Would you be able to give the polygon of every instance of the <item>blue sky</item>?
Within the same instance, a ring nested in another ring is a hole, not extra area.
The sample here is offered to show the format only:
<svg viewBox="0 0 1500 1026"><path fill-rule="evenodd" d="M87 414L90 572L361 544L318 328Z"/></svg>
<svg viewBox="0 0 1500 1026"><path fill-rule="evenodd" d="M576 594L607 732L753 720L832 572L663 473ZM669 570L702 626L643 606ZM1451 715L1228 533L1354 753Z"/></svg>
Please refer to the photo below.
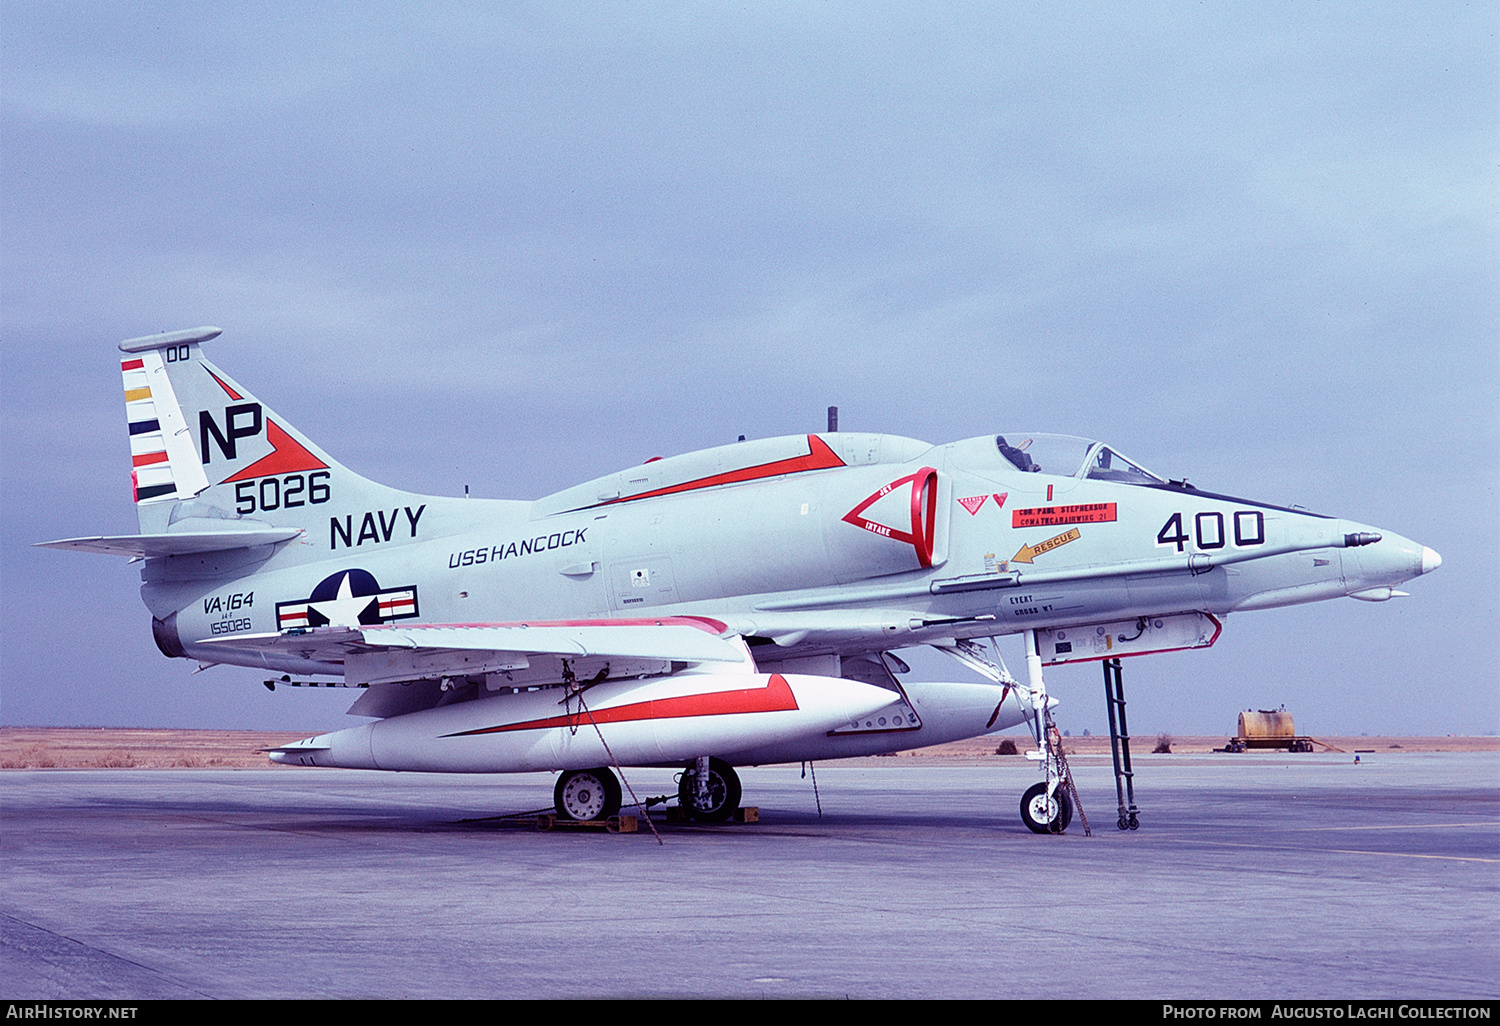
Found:
<svg viewBox="0 0 1500 1026"><path fill-rule="evenodd" d="M1118 10L1077 5L593 4L344 6L31 3L0 4L0 311L4 628L0 722L313 728L339 725L346 698L262 689L253 670L193 668L155 652L135 570L119 561L29 548L40 539L135 530L114 344L124 338L207 323L226 328L207 353L355 471L410 490L530 499L658 454L821 428L826 405L840 405L842 427L944 441L1011 429L1103 437L1152 470L1222 492L1299 505L1384 527L1436 548L1445 564L1390 604L1340 601L1231 617L1216 649L1134 661L1126 678L1136 732L1227 733L1239 708L1287 704L1311 733L1492 732L1500 728L1500 479L1499 14L1492 4L1176 4ZM1050 676L1073 731L1105 729L1096 670L1079 666ZM955 664L922 661L921 672L966 677Z"/></svg>

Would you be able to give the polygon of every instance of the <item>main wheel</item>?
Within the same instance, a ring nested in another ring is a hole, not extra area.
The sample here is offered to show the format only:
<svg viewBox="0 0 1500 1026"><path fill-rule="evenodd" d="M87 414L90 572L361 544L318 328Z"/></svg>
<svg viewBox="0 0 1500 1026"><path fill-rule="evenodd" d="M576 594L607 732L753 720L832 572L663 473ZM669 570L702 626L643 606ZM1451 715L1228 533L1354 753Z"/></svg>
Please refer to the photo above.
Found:
<svg viewBox="0 0 1500 1026"><path fill-rule="evenodd" d="M554 793L555 807L559 815L572 820L586 821L607 819L617 814L621 804L621 789L615 776L607 767L598 769L565 771L558 779Z"/></svg>
<svg viewBox="0 0 1500 1026"><path fill-rule="evenodd" d="M738 808L742 793L740 780L732 767L718 758L711 758L709 762L708 781L709 800L706 806L699 803L697 785L697 762L689 764L681 775L679 786L679 804L691 818L703 822L723 822L729 819Z"/></svg>
<svg viewBox="0 0 1500 1026"><path fill-rule="evenodd" d="M1026 791L1021 800L1021 815L1026 826L1034 832L1043 834L1064 832L1071 821L1072 811L1071 801L1060 784L1049 800L1046 782L1039 782Z"/></svg>

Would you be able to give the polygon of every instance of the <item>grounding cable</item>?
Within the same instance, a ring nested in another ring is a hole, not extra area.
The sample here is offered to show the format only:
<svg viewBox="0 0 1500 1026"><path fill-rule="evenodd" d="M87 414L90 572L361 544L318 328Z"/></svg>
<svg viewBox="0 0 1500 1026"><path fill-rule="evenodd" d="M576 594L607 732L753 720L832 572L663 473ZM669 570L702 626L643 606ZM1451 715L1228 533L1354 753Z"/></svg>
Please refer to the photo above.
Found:
<svg viewBox="0 0 1500 1026"><path fill-rule="evenodd" d="M588 716L590 722L593 726L613 766L628 790L641 818L645 820L660 845L665 844L646 810L635 793L618 761L603 736L602 732L586 704L580 691L575 696L583 713Z"/></svg>

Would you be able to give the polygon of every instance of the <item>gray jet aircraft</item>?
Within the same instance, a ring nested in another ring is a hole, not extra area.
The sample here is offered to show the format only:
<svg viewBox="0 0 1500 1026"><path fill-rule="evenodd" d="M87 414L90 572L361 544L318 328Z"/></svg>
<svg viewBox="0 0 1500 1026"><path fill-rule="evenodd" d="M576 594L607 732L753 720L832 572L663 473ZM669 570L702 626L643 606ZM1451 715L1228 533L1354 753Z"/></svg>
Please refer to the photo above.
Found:
<svg viewBox="0 0 1500 1026"><path fill-rule="evenodd" d="M140 534L43 543L139 559L155 642L165 656L264 669L280 684L360 688L349 713L373 720L272 751L272 760L298 765L450 772L560 771L553 799L560 815L587 821L617 814L622 794L613 766L683 766L678 801L691 817L716 822L732 816L742 794L735 766L830 759L914 748L1029 724L1041 779L1021 799L1022 820L1039 834L1066 828L1075 798L1051 715L1043 665L1100 659L1119 687L1119 657L1213 645L1228 614L1346 596L1381 602L1441 563L1433 549L1361 523L1206 491L1156 476L1102 442L1014 431L935 446L899 436L833 432L747 441L649 462L530 502L412 495L353 474L201 353L217 327L126 340L121 361ZM992 683L917 683L892 649L929 644L975 669ZM1018 632L1026 637L1026 679L1013 679L985 640ZM1109 692L1112 731L1129 739L1123 723L1123 693ZM1136 826L1136 807L1121 791L1119 827Z"/></svg>

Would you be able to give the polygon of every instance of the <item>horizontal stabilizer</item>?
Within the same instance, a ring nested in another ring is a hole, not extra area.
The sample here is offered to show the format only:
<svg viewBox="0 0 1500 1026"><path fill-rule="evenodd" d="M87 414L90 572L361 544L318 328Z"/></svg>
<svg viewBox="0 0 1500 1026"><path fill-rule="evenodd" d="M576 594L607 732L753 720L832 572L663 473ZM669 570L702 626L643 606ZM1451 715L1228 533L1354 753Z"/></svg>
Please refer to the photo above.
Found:
<svg viewBox="0 0 1500 1026"><path fill-rule="evenodd" d="M297 537L304 532L299 528L258 528L223 531L186 532L116 536L91 536L36 543L40 547L135 557L178 556L239 549L281 543Z"/></svg>

